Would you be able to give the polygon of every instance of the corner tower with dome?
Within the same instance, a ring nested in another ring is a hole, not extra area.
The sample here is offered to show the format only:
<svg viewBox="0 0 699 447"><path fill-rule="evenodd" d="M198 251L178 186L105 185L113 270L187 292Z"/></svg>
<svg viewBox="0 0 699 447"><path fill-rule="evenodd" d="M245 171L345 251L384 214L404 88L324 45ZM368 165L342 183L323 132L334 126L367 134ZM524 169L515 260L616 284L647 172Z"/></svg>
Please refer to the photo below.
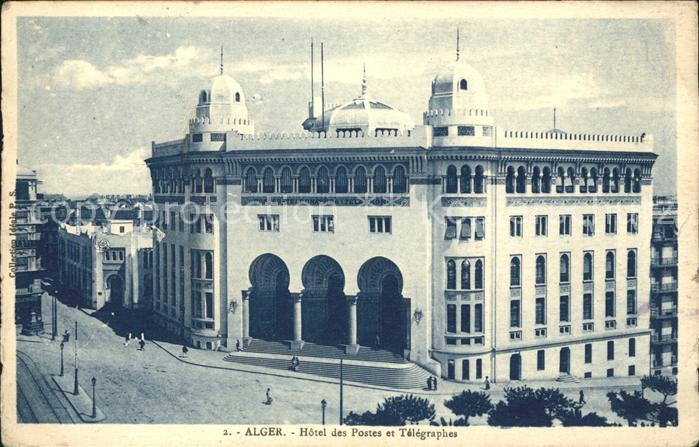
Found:
<svg viewBox="0 0 699 447"><path fill-rule="evenodd" d="M623 376L641 374L648 369L649 222L638 218L652 212L653 138L639 130L633 135L610 135L506 128L496 124L488 105L486 81L458 54L456 60L433 77L422 125L416 125L410 116L369 96L365 76L359 97L305 120L303 134L255 133L240 84L222 73L196 95L196 115L183 139L154 144L148 163L159 213L155 232L154 321L196 348L232 351L226 359L236 362L255 362L273 367L291 355L327 357L326 365L343 355L381 369L393 362L403 365L387 378L376 369L359 375L361 382L395 386L422 383L420 366L448 380L479 383L487 376L496 381ZM318 367L318 373L332 375L332 371ZM244 355L235 352L237 346L247 348Z"/></svg>

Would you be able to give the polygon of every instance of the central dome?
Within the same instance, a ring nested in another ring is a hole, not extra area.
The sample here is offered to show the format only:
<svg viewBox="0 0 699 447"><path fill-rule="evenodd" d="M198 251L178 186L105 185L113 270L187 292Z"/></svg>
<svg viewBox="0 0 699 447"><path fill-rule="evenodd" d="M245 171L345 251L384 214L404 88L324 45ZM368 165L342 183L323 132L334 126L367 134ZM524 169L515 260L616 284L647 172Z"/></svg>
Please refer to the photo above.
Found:
<svg viewBox="0 0 699 447"><path fill-rule="evenodd" d="M453 65L439 72L434 78L432 84L432 95L429 102L429 110L488 110L488 102L484 80L478 71L463 60L457 60Z"/></svg>
<svg viewBox="0 0 699 447"><path fill-rule="evenodd" d="M248 111L246 106L244 93L239 83L230 76L222 73L212 79L208 89L202 89L199 93L195 118L190 121L190 133L215 132L225 132L233 130L246 134L253 131L253 124L248 118Z"/></svg>

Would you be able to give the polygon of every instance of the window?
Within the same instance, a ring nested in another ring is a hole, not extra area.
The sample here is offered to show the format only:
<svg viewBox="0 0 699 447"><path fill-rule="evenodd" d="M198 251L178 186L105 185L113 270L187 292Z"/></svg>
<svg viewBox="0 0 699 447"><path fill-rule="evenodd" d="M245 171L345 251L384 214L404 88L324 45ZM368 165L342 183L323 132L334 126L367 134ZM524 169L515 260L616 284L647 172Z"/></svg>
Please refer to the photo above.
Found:
<svg viewBox="0 0 699 447"><path fill-rule="evenodd" d="M571 227L572 229L572 215L559 215L559 235L563 236L564 235L572 235Z"/></svg>
<svg viewBox="0 0 699 447"><path fill-rule="evenodd" d="M256 172L254 168L249 168L246 172L244 181L245 187L245 192L250 193L257 193L257 176Z"/></svg>
<svg viewBox="0 0 699 447"><path fill-rule="evenodd" d="M336 173L335 188L335 193L346 193L349 191L348 186L347 170L342 166L337 169ZM284 188L284 172L282 172L282 192L287 192L283 190ZM290 176L290 170L289 173Z"/></svg>
<svg viewBox="0 0 699 447"><path fill-rule="evenodd" d="M258 215L259 231L270 231L279 232L279 215Z"/></svg>
<svg viewBox="0 0 699 447"><path fill-rule="evenodd" d="M471 238L471 218L464 218L461 220L461 224L460 239L463 240L467 240Z"/></svg>
<svg viewBox="0 0 699 447"><path fill-rule="evenodd" d="M398 166L394 169L393 178L393 193L405 193L407 190L407 180L403 166Z"/></svg>
<svg viewBox="0 0 699 447"><path fill-rule="evenodd" d="M570 297L567 295L560 296L559 311L559 322L570 322Z"/></svg>
<svg viewBox="0 0 699 447"><path fill-rule="evenodd" d="M205 231L207 233L212 234L214 233L213 220L213 215L211 214L207 214L202 216L204 221Z"/></svg>
<svg viewBox="0 0 699 447"><path fill-rule="evenodd" d="M629 250L627 253L627 278L631 279L636 277L636 251L634 250Z"/></svg>
<svg viewBox="0 0 699 447"><path fill-rule="evenodd" d="M203 141L203 135L200 133L195 133L197 134L192 134L192 142L198 143Z"/></svg>
<svg viewBox="0 0 699 447"><path fill-rule="evenodd" d="M583 277L583 281L592 281L593 277L593 254L589 252L584 254Z"/></svg>
<svg viewBox="0 0 699 447"><path fill-rule="evenodd" d="M436 137L443 137L448 136L448 127L434 127L433 130L433 136Z"/></svg>
<svg viewBox="0 0 699 447"><path fill-rule="evenodd" d="M470 305L466 304L461 304L461 332L471 333L470 320Z"/></svg>
<svg viewBox="0 0 699 447"><path fill-rule="evenodd" d="M512 257L510 263L510 287L516 287L521 285L521 262L519 257Z"/></svg>
<svg viewBox="0 0 699 447"><path fill-rule="evenodd" d="M630 315L636 315L637 313L637 308L636 291L634 290L627 290L627 314Z"/></svg>
<svg viewBox="0 0 699 447"><path fill-rule="evenodd" d="M522 237L522 228L523 216L510 216L510 237Z"/></svg>
<svg viewBox="0 0 699 447"><path fill-rule="evenodd" d="M472 126L458 126L457 131L459 132L457 132L459 136L474 136L475 134L475 128Z"/></svg>
<svg viewBox="0 0 699 447"><path fill-rule="evenodd" d="M547 230L548 216L542 215L538 215L540 216L536 216L536 220L535 227L536 233L534 233L538 236L547 236Z"/></svg>
<svg viewBox="0 0 699 447"><path fill-rule="evenodd" d="M638 232L638 213L627 213L627 233L632 234L637 234Z"/></svg>
<svg viewBox="0 0 699 447"><path fill-rule="evenodd" d="M456 237L456 218L452 217L445 217L446 225L446 229L444 238L447 240L455 239Z"/></svg>
<svg viewBox="0 0 699 447"><path fill-rule="evenodd" d="M585 344L584 359L584 363L588 364L592 363L592 344Z"/></svg>
<svg viewBox="0 0 699 447"><path fill-rule="evenodd" d="M545 370L545 351L543 350L538 350L537 353L537 371L541 371Z"/></svg>
<svg viewBox="0 0 699 447"><path fill-rule="evenodd" d="M374 170L373 181L372 187L374 193L386 193L387 189L387 181L385 169L381 166L377 166Z"/></svg>
<svg viewBox="0 0 699 447"><path fill-rule="evenodd" d="M542 285L546 283L546 260L543 255L539 255L536 259L536 275L535 279L536 281L536 285Z"/></svg>
<svg viewBox="0 0 699 447"><path fill-rule="evenodd" d="M606 214L605 217L605 233L608 234L616 234L617 230L617 215L614 213L610 214Z"/></svg>
<svg viewBox="0 0 699 447"><path fill-rule="evenodd" d="M206 300L206 318L210 318L209 319L213 318L213 310L214 312L213 305L213 294L210 292L206 292L205 296Z"/></svg>
<svg viewBox="0 0 699 447"><path fill-rule="evenodd" d="M546 315L545 302L545 298L541 297L536 298L535 305L535 324L542 325L546 324Z"/></svg>
<svg viewBox="0 0 699 447"><path fill-rule="evenodd" d="M483 263L480 259L476 261L475 266L475 289L483 289Z"/></svg>
<svg viewBox="0 0 699 447"><path fill-rule="evenodd" d="M482 131L482 135L486 137L492 136L491 135L492 131L492 127L490 126L483 126Z"/></svg>
<svg viewBox="0 0 699 447"><path fill-rule="evenodd" d="M631 376L635 376L635 365L629 365L628 368L628 375Z"/></svg>
<svg viewBox="0 0 699 447"><path fill-rule="evenodd" d="M463 361L462 359L462 380L470 380L470 363L468 359L464 359Z"/></svg>
<svg viewBox="0 0 699 447"><path fill-rule="evenodd" d="M313 225L313 232L325 232L334 233L334 215L312 215Z"/></svg>
<svg viewBox="0 0 699 447"><path fill-rule="evenodd" d="M454 260L449 260L447 263L447 289L453 290L456 289L456 265Z"/></svg>
<svg viewBox="0 0 699 447"><path fill-rule="evenodd" d="M605 278L609 280L611 279L615 279L615 257L613 251L608 251L606 255L605 272Z"/></svg>
<svg viewBox="0 0 699 447"><path fill-rule="evenodd" d="M447 304L447 332L453 333L456 332L456 305L452 304Z"/></svg>
<svg viewBox="0 0 699 447"><path fill-rule="evenodd" d="M119 233L124 233L125 231L125 226L119 226Z"/></svg>
<svg viewBox="0 0 699 447"><path fill-rule="evenodd" d="M593 297L591 293L585 293L583 296L583 320L591 320L593 317Z"/></svg>
<svg viewBox="0 0 699 447"><path fill-rule="evenodd" d="M353 193L367 193L367 184L366 171L364 167L360 166L355 170L354 177L354 188Z"/></svg>
<svg viewBox="0 0 699 447"><path fill-rule="evenodd" d="M475 230L475 240L480 240L484 239L484 222L485 218L483 217L477 217L475 220L476 227Z"/></svg>
<svg viewBox="0 0 699 447"><path fill-rule="evenodd" d="M562 254L560 258L560 274L559 283L565 284L570 282L570 263L568 254Z"/></svg>
<svg viewBox="0 0 699 447"><path fill-rule="evenodd" d="M467 79L461 79L459 85L459 89L462 90L468 90L468 84L466 80Z"/></svg>
<svg viewBox="0 0 699 447"><path fill-rule="evenodd" d="M612 291L607 291L605 294L605 317L615 317L615 293Z"/></svg>
<svg viewBox="0 0 699 447"><path fill-rule="evenodd" d="M263 171L262 192L265 193L275 193L275 177L272 168L268 167Z"/></svg>
<svg viewBox="0 0 699 447"><path fill-rule="evenodd" d="M470 262L468 260L464 260L461 265L461 290L470 290L471 288L470 266Z"/></svg>
<svg viewBox="0 0 699 447"><path fill-rule="evenodd" d="M299 171L298 184L298 193L311 193L311 183L310 170L305 166ZM362 191L354 191L357 192L366 192L366 188ZM366 182L363 184L366 185Z"/></svg>
<svg viewBox="0 0 699 447"><path fill-rule="evenodd" d="M583 217L583 235L588 236L593 236L595 231L594 228L594 214L584 214Z"/></svg>
<svg viewBox="0 0 699 447"><path fill-rule="evenodd" d="M391 233L391 216L368 216L369 224L369 231L372 233Z"/></svg>
<svg viewBox="0 0 699 447"><path fill-rule="evenodd" d="M608 341L607 344L607 360L614 360L614 341Z"/></svg>
<svg viewBox="0 0 699 447"><path fill-rule="evenodd" d="M629 357L635 357L636 355L636 339L634 338L629 338L628 343L628 353Z"/></svg>
<svg viewBox="0 0 699 447"><path fill-rule="evenodd" d="M606 375L608 377L614 377L614 368L609 368L608 370L607 368Z"/></svg>
<svg viewBox="0 0 699 447"><path fill-rule="evenodd" d="M213 279L213 255L211 252L207 252L204 257L205 261L205 279Z"/></svg>
<svg viewBox="0 0 699 447"><path fill-rule="evenodd" d="M476 304L475 306L474 325L474 331L478 333L482 333L483 331L482 307L482 304Z"/></svg>
<svg viewBox="0 0 699 447"><path fill-rule="evenodd" d="M482 361L481 359L477 359L476 362L476 379L481 379L482 375Z"/></svg>
<svg viewBox="0 0 699 447"><path fill-rule="evenodd" d="M517 328L521 327L521 317L520 300L510 300L510 327L514 327Z"/></svg>

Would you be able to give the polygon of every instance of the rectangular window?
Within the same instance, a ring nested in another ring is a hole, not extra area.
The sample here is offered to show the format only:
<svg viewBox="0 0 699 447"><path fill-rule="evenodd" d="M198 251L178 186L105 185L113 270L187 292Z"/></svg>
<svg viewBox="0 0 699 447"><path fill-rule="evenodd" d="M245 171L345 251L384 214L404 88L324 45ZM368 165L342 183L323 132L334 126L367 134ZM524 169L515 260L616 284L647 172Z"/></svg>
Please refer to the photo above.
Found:
<svg viewBox="0 0 699 447"><path fill-rule="evenodd" d="M628 368L628 375L631 376L635 376L635 365L629 365Z"/></svg>
<svg viewBox="0 0 699 447"><path fill-rule="evenodd" d="M466 304L461 304L461 332L471 333L470 321L471 319L470 305Z"/></svg>
<svg viewBox="0 0 699 447"><path fill-rule="evenodd" d="M612 291L607 291L605 294L605 317L615 317L615 293Z"/></svg>
<svg viewBox="0 0 699 447"><path fill-rule="evenodd" d="M617 215L614 213L610 214L606 214L605 217L605 233L608 234L616 234L617 230Z"/></svg>
<svg viewBox="0 0 699 447"><path fill-rule="evenodd" d="M214 309L213 302L213 294L207 291L206 296L206 318L213 318L213 313Z"/></svg>
<svg viewBox="0 0 699 447"><path fill-rule="evenodd" d="M543 350L538 350L537 353L537 371L541 371L545 370L545 351Z"/></svg>
<svg viewBox="0 0 699 447"><path fill-rule="evenodd" d="M334 233L334 215L312 215L313 227L313 232L323 232Z"/></svg>
<svg viewBox="0 0 699 447"><path fill-rule="evenodd" d="M570 322L570 305L569 301L570 299L568 295L560 296L560 301L559 318L560 322Z"/></svg>
<svg viewBox="0 0 699 447"><path fill-rule="evenodd" d="M627 213L627 233L632 234L637 234L638 232L638 213Z"/></svg>
<svg viewBox="0 0 699 447"><path fill-rule="evenodd" d="M475 128L472 126L458 126L458 135L461 136L474 136L475 134Z"/></svg>
<svg viewBox="0 0 699 447"><path fill-rule="evenodd" d="M587 343L589 344L585 344L584 359L585 363L588 364L592 363L592 344Z"/></svg>
<svg viewBox="0 0 699 447"><path fill-rule="evenodd" d="M456 305L452 304L447 304L447 332L452 333L456 333Z"/></svg>
<svg viewBox="0 0 699 447"><path fill-rule="evenodd" d="M571 229L572 229L572 215L559 215L559 235L563 236L564 235L571 235L572 233Z"/></svg>
<svg viewBox="0 0 699 447"><path fill-rule="evenodd" d="M484 239L484 224L485 218L483 217L479 217L475 219L476 228L475 229L475 238L476 240L480 240Z"/></svg>
<svg viewBox="0 0 699 447"><path fill-rule="evenodd" d="M464 359L463 361L462 359L462 380L470 380L470 363L468 359Z"/></svg>
<svg viewBox="0 0 699 447"><path fill-rule="evenodd" d="M474 331L478 333L482 333L483 331L482 310L482 304L477 304L475 305L474 326Z"/></svg>
<svg viewBox="0 0 699 447"><path fill-rule="evenodd" d="M391 233L391 216L368 216L369 224L369 229L371 233Z"/></svg>
<svg viewBox="0 0 699 447"><path fill-rule="evenodd" d="M536 298L535 307L535 324L542 325L546 324L545 305L545 298L539 297L541 298Z"/></svg>
<svg viewBox="0 0 699 447"><path fill-rule="evenodd" d="M185 230L184 218L182 213L180 212L178 216L179 224L179 230L180 232L184 232Z"/></svg>
<svg viewBox="0 0 699 447"><path fill-rule="evenodd" d="M448 127L434 127L433 130L433 136L436 137L443 137L448 136Z"/></svg>
<svg viewBox="0 0 699 447"><path fill-rule="evenodd" d="M535 234L538 236L547 236L548 216L544 215L538 215L537 217L536 215L535 226Z"/></svg>
<svg viewBox="0 0 699 447"><path fill-rule="evenodd" d="M463 240L467 240L471 238L471 219L469 218L464 218L461 220L461 224L460 239Z"/></svg>
<svg viewBox="0 0 699 447"><path fill-rule="evenodd" d="M481 379L482 375L482 361L481 359L477 359L476 362L476 379Z"/></svg>
<svg viewBox="0 0 699 447"><path fill-rule="evenodd" d="M594 234L594 214L584 214L583 217L583 235L588 236L593 236Z"/></svg>
<svg viewBox="0 0 699 447"><path fill-rule="evenodd" d="M634 338L629 338L628 343L628 353L629 357L635 357L636 355L636 339Z"/></svg>
<svg viewBox="0 0 699 447"><path fill-rule="evenodd" d="M607 344L607 360L614 360L614 341L608 341Z"/></svg>
<svg viewBox="0 0 699 447"><path fill-rule="evenodd" d="M627 314L630 315L636 315L637 313L637 308L636 291L634 290L628 290L627 293Z"/></svg>
<svg viewBox="0 0 699 447"><path fill-rule="evenodd" d="M193 310L193 317L196 318L201 318L202 316L202 312L201 293L197 291L196 292L192 292L193 296L194 309Z"/></svg>
<svg viewBox="0 0 699 447"><path fill-rule="evenodd" d="M123 226L119 226L119 233L124 233L125 231L125 227Z"/></svg>
<svg viewBox="0 0 699 447"><path fill-rule="evenodd" d="M614 377L614 370L613 368L609 368L608 370L607 368L606 376L609 377Z"/></svg>
<svg viewBox="0 0 699 447"><path fill-rule="evenodd" d="M593 297L591 293L585 293L583 296L583 320L591 320L593 317Z"/></svg>
<svg viewBox="0 0 699 447"><path fill-rule="evenodd" d="M520 300L510 300L510 327L514 327L517 328L521 327L521 317Z"/></svg>
<svg viewBox="0 0 699 447"><path fill-rule="evenodd" d="M523 216L510 216L510 237L522 237L522 228Z"/></svg>
<svg viewBox="0 0 699 447"><path fill-rule="evenodd" d="M211 141L214 142L221 142L226 141L226 134L224 133L211 133L210 138Z"/></svg>
<svg viewBox="0 0 699 447"><path fill-rule="evenodd" d="M491 136L492 132L492 127L490 126L483 126L482 131L483 136Z"/></svg>
<svg viewBox="0 0 699 447"><path fill-rule="evenodd" d="M279 215L258 215L259 231L265 231L269 232L273 231L275 232L279 232Z"/></svg>
<svg viewBox="0 0 699 447"><path fill-rule="evenodd" d="M213 215L211 214L205 214L207 215L203 215L204 224L205 228L205 232L209 234L213 234L214 233L213 220Z"/></svg>
<svg viewBox="0 0 699 447"><path fill-rule="evenodd" d="M194 133L196 134L192 134L192 142L202 142L203 140L203 135L200 133Z"/></svg>
<svg viewBox="0 0 699 447"><path fill-rule="evenodd" d="M446 229L444 239L447 240L451 240L456 238L456 231L457 233L456 224L456 218L454 217L445 217Z"/></svg>

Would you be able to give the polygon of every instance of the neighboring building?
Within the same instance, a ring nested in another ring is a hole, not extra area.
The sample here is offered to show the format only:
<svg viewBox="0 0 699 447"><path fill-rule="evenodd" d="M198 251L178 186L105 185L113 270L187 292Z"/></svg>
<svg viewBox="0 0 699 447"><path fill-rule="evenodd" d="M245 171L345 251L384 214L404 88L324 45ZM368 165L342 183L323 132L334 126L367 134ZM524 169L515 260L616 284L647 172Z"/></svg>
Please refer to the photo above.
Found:
<svg viewBox="0 0 699 447"><path fill-rule="evenodd" d="M45 272L40 251L41 247L42 223L41 215L35 206L39 181L35 171L18 165L17 169L15 199L14 222L10 231L15 233L14 247L10 249L14 251L14 270L11 265L15 280L15 323L22 325L22 333L29 334L37 334L43 331L41 304L42 289L41 280Z"/></svg>
<svg viewBox="0 0 699 447"><path fill-rule="evenodd" d="M589 377L641 375L649 371L650 239L651 235L653 143L650 135L631 136L512 130L497 128L488 107L485 83L477 71L459 58L451 68L435 76L423 125L415 127L408 116L368 96L365 80L359 98L303 122L313 132L300 135L254 135L241 86L223 72L199 93L196 115L183 139L153 145L149 160L161 238L155 242L154 308L156 321L196 347L232 350L238 340L247 345L258 339L290 340L293 348L309 342L345 345L347 352L378 344L449 379L461 381L552 379L562 374Z"/></svg>
<svg viewBox="0 0 699 447"><path fill-rule="evenodd" d="M138 227L133 226L133 210L117 210L103 227L89 224L80 227L61 223L58 234L58 259L59 283L64 291L75 297L81 306L98 309L109 303L131 309L150 309L152 305L152 266L153 262L152 243L152 230L146 226Z"/></svg>
<svg viewBox="0 0 699 447"><path fill-rule="evenodd" d="M677 202L676 197L658 196L654 198L653 215L653 228L651 248L651 294L650 303L651 315L650 326L652 330L651 346L652 364L654 374L677 374L678 306L678 275Z"/></svg>

